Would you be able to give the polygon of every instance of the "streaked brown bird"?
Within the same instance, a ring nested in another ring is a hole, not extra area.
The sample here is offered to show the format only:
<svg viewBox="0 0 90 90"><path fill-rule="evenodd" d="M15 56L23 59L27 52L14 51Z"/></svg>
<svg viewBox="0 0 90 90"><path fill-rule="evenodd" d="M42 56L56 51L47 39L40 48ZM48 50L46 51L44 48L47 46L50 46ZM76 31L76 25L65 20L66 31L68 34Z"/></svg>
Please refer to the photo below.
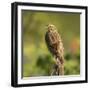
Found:
<svg viewBox="0 0 90 90"><path fill-rule="evenodd" d="M45 36L45 40L48 48L50 52L51 52L55 59L56 64L55 65L55 69L52 74L59 75L64 75L64 49L61 37L57 30L58 29L54 26L56 25L50 24L48 24L47 27L47 31Z"/></svg>

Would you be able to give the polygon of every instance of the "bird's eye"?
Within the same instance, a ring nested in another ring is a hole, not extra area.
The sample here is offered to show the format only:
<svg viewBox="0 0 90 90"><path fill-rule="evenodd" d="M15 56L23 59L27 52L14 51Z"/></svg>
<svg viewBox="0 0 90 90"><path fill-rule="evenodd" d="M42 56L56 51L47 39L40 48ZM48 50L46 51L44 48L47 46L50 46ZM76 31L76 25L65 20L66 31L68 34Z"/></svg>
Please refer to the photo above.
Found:
<svg viewBox="0 0 90 90"><path fill-rule="evenodd" d="M48 27L51 28L51 26Z"/></svg>

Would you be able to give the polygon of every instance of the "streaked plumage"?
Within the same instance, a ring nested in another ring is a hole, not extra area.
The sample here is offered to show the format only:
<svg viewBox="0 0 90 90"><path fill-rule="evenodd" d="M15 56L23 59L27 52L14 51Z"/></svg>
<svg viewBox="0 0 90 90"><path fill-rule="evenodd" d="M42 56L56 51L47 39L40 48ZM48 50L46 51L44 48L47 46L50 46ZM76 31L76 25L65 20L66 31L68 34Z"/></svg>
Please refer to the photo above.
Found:
<svg viewBox="0 0 90 90"><path fill-rule="evenodd" d="M46 43L49 50L55 58L57 60L57 64L62 65L64 62L64 49L63 44L61 38L61 37L58 32L55 26L51 24L50 23L47 27L47 29L48 29L46 33L45 38Z"/></svg>

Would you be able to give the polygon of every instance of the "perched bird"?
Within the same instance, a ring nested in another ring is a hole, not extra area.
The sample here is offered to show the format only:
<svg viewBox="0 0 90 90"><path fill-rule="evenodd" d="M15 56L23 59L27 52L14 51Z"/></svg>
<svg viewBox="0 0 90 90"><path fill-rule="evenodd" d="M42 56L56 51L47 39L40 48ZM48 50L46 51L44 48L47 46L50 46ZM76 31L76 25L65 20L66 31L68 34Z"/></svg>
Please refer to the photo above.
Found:
<svg viewBox="0 0 90 90"><path fill-rule="evenodd" d="M45 40L48 48L50 52L51 52L55 59L56 65L55 66L55 70L57 70L53 72L57 75L64 75L64 49L61 37L57 30L58 29L54 26L56 25L50 24L48 24L47 27L47 31L45 36Z"/></svg>

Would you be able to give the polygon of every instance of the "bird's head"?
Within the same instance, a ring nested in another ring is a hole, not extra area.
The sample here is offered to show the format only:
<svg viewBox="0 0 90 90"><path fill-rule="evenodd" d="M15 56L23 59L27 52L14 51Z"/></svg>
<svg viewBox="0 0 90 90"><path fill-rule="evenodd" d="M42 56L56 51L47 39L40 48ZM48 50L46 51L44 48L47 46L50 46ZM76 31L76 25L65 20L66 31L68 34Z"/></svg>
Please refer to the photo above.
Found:
<svg viewBox="0 0 90 90"><path fill-rule="evenodd" d="M56 30L56 29L55 25L51 24L48 24L47 27L48 31L51 31Z"/></svg>

